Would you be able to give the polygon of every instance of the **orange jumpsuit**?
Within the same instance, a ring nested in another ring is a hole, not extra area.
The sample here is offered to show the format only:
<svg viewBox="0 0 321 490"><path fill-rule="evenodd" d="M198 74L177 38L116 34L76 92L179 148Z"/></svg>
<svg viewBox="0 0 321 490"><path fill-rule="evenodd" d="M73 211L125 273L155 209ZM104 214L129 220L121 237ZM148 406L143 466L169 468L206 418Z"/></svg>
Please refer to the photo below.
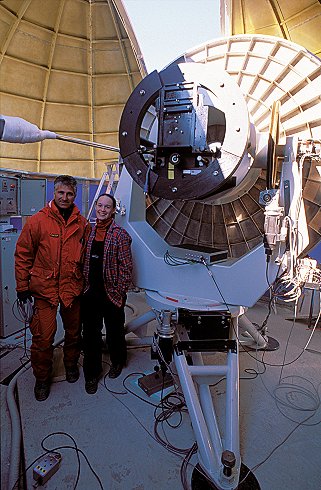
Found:
<svg viewBox="0 0 321 490"><path fill-rule="evenodd" d="M37 381L47 381L50 377L52 368L53 346L54 339L57 328L57 311L60 304L60 313L65 331L64 352L64 363L67 369L73 367L77 364L80 353L81 326L80 317L80 304L79 297L83 290L84 282L81 267L84 249L91 228L75 204L66 223L53 200L47 206L28 219L18 239L15 254L15 265L16 287L17 292L29 290L34 297L34 312L30 327L32 335L31 356L31 364Z"/></svg>

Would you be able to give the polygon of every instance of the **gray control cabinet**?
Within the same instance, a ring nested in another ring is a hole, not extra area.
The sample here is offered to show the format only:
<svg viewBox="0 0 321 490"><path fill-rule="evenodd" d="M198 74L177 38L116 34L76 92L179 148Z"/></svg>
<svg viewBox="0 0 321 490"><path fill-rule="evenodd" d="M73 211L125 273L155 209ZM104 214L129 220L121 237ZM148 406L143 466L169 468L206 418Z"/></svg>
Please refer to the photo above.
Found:
<svg viewBox="0 0 321 490"><path fill-rule="evenodd" d="M0 176L0 216L10 216L18 214L18 179L4 176Z"/></svg>
<svg viewBox="0 0 321 490"><path fill-rule="evenodd" d="M7 337L24 328L24 324L15 317L12 310L16 297L14 266L14 255L16 244L19 234L16 232L1 232L0 235L0 313L0 337ZM15 309L16 315L18 311Z"/></svg>
<svg viewBox="0 0 321 490"><path fill-rule="evenodd" d="M45 206L46 200L46 179L21 179L20 182L21 204L21 212L20 210L22 216L30 216L36 213Z"/></svg>

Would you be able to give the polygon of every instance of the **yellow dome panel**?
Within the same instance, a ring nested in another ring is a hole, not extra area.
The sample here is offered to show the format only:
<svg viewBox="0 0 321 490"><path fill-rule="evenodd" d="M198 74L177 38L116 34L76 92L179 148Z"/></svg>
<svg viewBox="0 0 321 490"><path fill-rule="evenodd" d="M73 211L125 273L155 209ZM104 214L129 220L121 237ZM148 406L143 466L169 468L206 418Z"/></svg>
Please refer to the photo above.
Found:
<svg viewBox="0 0 321 490"><path fill-rule="evenodd" d="M104 1L98 0L5 0L0 3L0 41L1 45L0 62L0 96L1 114L21 117L35 124L41 129L47 129L57 133L118 147L118 128L121 113L130 93L146 73L141 52L121 0ZM27 145L20 145L1 142L1 167L57 174L63 172L77 176L99 178L105 169L105 162L114 161L118 158L114 153L55 140Z"/></svg>
<svg viewBox="0 0 321 490"><path fill-rule="evenodd" d="M248 34L270 35L286 39L303 46L311 52L320 57L321 51L321 3L317 0L221 0L221 8L222 28L223 34L227 35Z"/></svg>

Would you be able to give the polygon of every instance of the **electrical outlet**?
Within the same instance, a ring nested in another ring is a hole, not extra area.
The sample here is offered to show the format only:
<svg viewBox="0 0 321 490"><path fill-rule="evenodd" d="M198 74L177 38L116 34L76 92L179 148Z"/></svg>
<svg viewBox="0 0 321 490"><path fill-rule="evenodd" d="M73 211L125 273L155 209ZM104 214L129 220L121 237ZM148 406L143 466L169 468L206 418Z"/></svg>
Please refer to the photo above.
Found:
<svg viewBox="0 0 321 490"><path fill-rule="evenodd" d="M62 457L59 453L48 453L41 459L33 469L33 477L39 485L45 484L51 477L59 469Z"/></svg>

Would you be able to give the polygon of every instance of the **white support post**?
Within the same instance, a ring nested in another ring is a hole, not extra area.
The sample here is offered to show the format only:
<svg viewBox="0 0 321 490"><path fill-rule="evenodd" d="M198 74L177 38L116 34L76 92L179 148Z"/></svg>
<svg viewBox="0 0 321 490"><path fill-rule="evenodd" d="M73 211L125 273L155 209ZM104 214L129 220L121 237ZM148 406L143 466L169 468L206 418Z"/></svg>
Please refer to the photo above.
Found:
<svg viewBox="0 0 321 490"><path fill-rule="evenodd" d="M174 352L174 358L175 364L186 403L191 420L197 442L200 459L202 465L207 474L211 475L211 468L218 468L219 462L214 452L213 447L203 413L201 408L193 381L189 371L189 368L184 354L179 355Z"/></svg>
<svg viewBox="0 0 321 490"><path fill-rule="evenodd" d="M193 358L202 368L202 376L199 381L197 377L198 366L191 366L189 368L194 380L199 383L199 395L202 408L211 439L218 454L223 453L223 448L222 441L213 404L212 396L208 384L204 384L204 376L208 374L213 377L213 375L218 376L226 376L226 366L204 366L202 356L200 353L194 353Z"/></svg>
<svg viewBox="0 0 321 490"><path fill-rule="evenodd" d="M240 334L239 338L241 343L247 345L256 349L262 349L266 348L268 344L268 340L264 337L247 317L244 314L238 318L238 324L240 328ZM250 336L242 337L243 334L247 334Z"/></svg>
<svg viewBox="0 0 321 490"><path fill-rule="evenodd" d="M227 366L228 364L226 383L226 422L225 449L232 451L234 453L236 460L236 468L240 469L239 430L239 370L238 347L237 352L229 351L227 355ZM238 321L236 317L232 321L234 325L233 328L233 337L235 340L235 335L238 336L237 331L237 325Z"/></svg>
<svg viewBox="0 0 321 490"><path fill-rule="evenodd" d="M227 363L222 365L204 365L201 353L193 353L193 361L199 365L188 366L185 355L174 353L175 364L197 442L199 462L204 472L219 490L233 490L237 488L239 477L240 463L239 436L239 426L238 353L230 351L227 354ZM209 386L219 376L226 376L226 421L224 438L220 433L212 397ZM223 472L222 455L224 450L228 450L234 453L236 460L231 476L226 477ZM198 394L195 386L194 381L198 383Z"/></svg>

